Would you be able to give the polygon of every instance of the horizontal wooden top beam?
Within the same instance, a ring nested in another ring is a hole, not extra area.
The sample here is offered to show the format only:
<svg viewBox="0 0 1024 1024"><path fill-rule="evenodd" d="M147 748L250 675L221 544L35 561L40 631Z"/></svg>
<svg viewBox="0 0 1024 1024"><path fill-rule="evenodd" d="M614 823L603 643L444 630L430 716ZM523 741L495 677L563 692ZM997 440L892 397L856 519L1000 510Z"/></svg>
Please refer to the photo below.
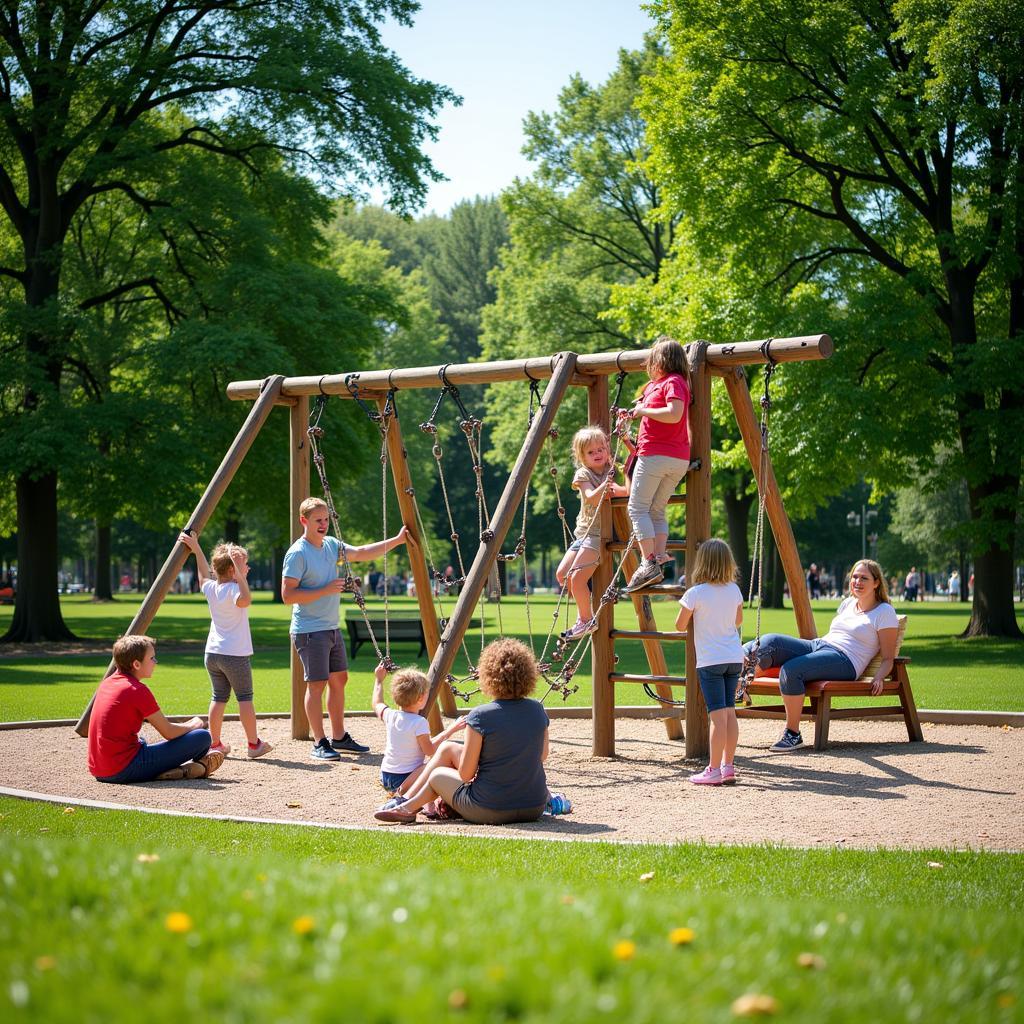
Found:
<svg viewBox="0 0 1024 1024"><path fill-rule="evenodd" d="M549 357L469 363L399 369L384 369L286 378L280 394L284 397L325 394L351 397L346 381L357 384L361 393L441 387L443 375L454 386L551 378L557 355ZM573 383L590 384L595 377L612 375L619 371L638 372L643 371L650 349L637 349L614 352L578 355ZM832 340L826 333L801 337L770 339L770 356L779 363L830 358L833 350ZM708 345L705 358L713 368L766 363L765 342L753 340L719 345ZM249 400L259 396L262 380L232 381L227 388L228 398L235 400Z"/></svg>

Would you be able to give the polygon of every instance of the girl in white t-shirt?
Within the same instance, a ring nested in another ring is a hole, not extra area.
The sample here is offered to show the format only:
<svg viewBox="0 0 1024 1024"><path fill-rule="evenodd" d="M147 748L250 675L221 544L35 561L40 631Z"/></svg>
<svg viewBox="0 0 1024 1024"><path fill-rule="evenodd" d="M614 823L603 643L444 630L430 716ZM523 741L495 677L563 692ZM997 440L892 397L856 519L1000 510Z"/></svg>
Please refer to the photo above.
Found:
<svg viewBox="0 0 1024 1024"><path fill-rule="evenodd" d="M696 556L691 582L680 601L681 607L676 620L676 629L685 630L692 623L699 683L709 713L710 763L704 771L689 778L692 783L700 785L735 784L736 778L733 761L738 739L738 724L735 708L735 694L743 659L743 650L737 631L742 622L743 596L736 583L737 567L729 546L723 540L711 539L700 545Z"/></svg>
<svg viewBox="0 0 1024 1024"><path fill-rule="evenodd" d="M431 736L428 721L418 713L424 708L429 694L429 681L421 671L411 668L397 670L391 684L391 695L398 709L392 708L383 700L383 681L387 674L387 666L382 662L376 667L371 701L374 712L383 722L386 732L385 749L381 765L381 784L389 793L401 795L407 792L422 772L426 759L441 749L441 764L458 769L463 744L454 741L446 743L450 736L466 726L466 719L462 716L435 736Z"/></svg>
<svg viewBox="0 0 1024 1024"><path fill-rule="evenodd" d="M205 664L210 677L213 691L209 712L209 730L213 741L210 749L228 755L232 746L222 740L221 733L227 702L233 689L238 703L239 717L247 738L247 753L250 758L258 758L271 751L272 745L258 737L256 713L254 708L251 657L253 650L248 618L251 595L247 582L249 568L246 550L233 543L219 544L211 554L213 573L193 532L182 532L178 539L195 554L201 589L210 607L211 623L206 646Z"/></svg>

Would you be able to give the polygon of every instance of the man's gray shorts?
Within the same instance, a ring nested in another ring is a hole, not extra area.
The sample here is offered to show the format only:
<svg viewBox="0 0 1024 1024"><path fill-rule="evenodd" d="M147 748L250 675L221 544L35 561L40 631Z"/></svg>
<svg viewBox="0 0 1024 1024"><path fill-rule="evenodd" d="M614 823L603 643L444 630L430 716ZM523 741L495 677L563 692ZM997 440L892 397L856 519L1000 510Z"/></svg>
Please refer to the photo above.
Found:
<svg viewBox="0 0 1024 1024"><path fill-rule="evenodd" d="M330 674L347 670L347 652L339 629L294 634L292 638L297 653L303 666L305 682L327 681Z"/></svg>
<svg viewBox="0 0 1024 1024"><path fill-rule="evenodd" d="M251 702L253 698L253 686L250 656L233 656L210 652L205 655L205 665L211 680L213 692L212 701L218 703L227 703L233 689L238 702Z"/></svg>

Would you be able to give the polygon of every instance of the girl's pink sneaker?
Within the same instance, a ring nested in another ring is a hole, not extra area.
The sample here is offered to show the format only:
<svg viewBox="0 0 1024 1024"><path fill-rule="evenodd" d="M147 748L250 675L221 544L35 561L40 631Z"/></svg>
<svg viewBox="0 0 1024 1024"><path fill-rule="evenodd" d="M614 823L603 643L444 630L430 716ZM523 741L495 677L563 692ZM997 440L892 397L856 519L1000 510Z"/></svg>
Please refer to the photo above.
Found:
<svg viewBox="0 0 1024 1024"><path fill-rule="evenodd" d="M734 767L732 764L723 764L720 770L721 774L721 783L727 785L732 785L736 784L737 779Z"/></svg>
<svg viewBox="0 0 1024 1024"><path fill-rule="evenodd" d="M218 743L210 746L210 752L218 752L222 754L226 757L232 749L230 743L222 741Z"/></svg>
<svg viewBox="0 0 1024 1024"><path fill-rule="evenodd" d="M721 769L709 765L703 772L690 776L689 781L694 784L701 785L721 785L723 781Z"/></svg>

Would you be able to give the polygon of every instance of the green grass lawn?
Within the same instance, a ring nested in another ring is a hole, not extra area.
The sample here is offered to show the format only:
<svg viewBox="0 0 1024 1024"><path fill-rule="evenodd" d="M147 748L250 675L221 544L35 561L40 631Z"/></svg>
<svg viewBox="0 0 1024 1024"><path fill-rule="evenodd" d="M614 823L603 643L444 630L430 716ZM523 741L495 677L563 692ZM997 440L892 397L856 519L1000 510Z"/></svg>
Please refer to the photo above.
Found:
<svg viewBox="0 0 1024 1024"><path fill-rule="evenodd" d="M912 658L910 673L919 707L1024 711L1024 675L1019 668L1024 645L1004 640L959 640L956 635L967 624L967 607L935 602L914 605L902 653ZM108 663L104 656L66 656L58 658L0 658L0 721L78 717ZM257 652L254 658L257 711L286 711L290 700L287 635L288 609L271 601L269 593L257 593L249 616ZM187 653L158 652L161 663L152 683L164 710L171 714L197 712L209 701L209 687L200 649ZM62 606L70 627L81 636L112 640L126 628L138 604L126 595L113 604L92 604L86 596L64 597ZM201 595L169 597L149 630L162 643L203 642L208 627L207 606ZM353 662L347 698L352 709L368 708L372 682L373 652L366 644ZM529 600L536 649L539 654L552 622L554 597L539 594ZM528 638L524 599L511 597L503 603L502 622L505 632ZM647 672L640 644L624 641L617 644L620 671ZM765 610L762 616L762 632L795 630L791 611ZM592 703L588 660L574 678L581 688L567 703L584 706ZM677 605L666 599L655 603L656 616L662 628L671 628ZM637 704L648 702L641 688L620 683L618 703ZM820 633L826 631L837 602L815 602L815 614ZM401 664L415 661L415 645L396 645L392 653ZM490 637L497 635L496 606L485 608L485 633ZM678 643L669 648L670 667L682 675L682 647ZM472 658L479 656L479 630L466 639ZM630 621L631 609L624 601L616 610L619 624ZM412 611L417 607L413 599L391 599L396 608ZM0 629L11 611L0 607ZM464 659L460 657L455 674L465 671ZM562 699L554 694L547 703L558 705ZM370 606L379 612L383 602L377 601ZM743 635L752 636L752 623Z"/></svg>
<svg viewBox="0 0 1024 1024"><path fill-rule="evenodd" d="M607 1021L730 1020L733 1000L754 992L774 999L778 1019L793 1022L1020 1021L1024 927L1020 854L723 848L684 844L669 847L460 838L392 829L359 832L259 826L55 807L0 799L0 1003L7 1021L312 1021Z"/></svg>

